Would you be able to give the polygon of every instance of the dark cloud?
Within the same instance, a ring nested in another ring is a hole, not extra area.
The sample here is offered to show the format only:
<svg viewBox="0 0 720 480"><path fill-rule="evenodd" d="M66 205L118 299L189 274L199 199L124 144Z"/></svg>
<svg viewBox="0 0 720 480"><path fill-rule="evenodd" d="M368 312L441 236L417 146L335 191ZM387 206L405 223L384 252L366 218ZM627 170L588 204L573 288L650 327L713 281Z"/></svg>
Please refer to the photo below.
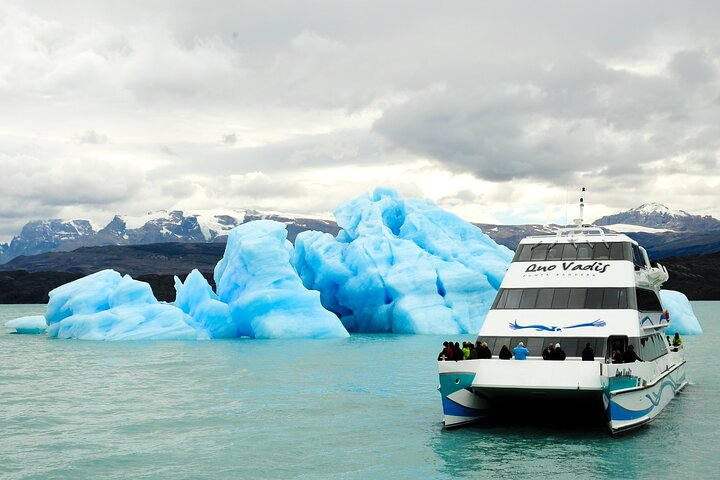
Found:
<svg viewBox="0 0 720 480"><path fill-rule="evenodd" d="M231 146L236 144L237 142L237 137L235 133L231 133L229 134L224 134L222 137L222 143L226 145L230 145Z"/></svg>

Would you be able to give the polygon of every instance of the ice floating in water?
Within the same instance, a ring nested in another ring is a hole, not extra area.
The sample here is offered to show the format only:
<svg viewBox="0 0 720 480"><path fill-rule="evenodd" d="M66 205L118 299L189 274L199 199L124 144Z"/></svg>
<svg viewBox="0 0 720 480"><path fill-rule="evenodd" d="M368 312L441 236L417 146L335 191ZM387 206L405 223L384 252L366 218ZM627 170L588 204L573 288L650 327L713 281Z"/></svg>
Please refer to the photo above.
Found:
<svg viewBox="0 0 720 480"><path fill-rule="evenodd" d="M238 335L259 338L287 338L291 337L314 338L346 337L348 333L336 315L324 309L321 304L319 292L308 290L303 284L290 263L290 257L293 247L287 239L287 230L285 224L267 220L260 220L238 226L229 233L228 242L224 256L216 266L214 274L219 300L227 304ZM202 319L198 319L202 323L207 323Z"/></svg>
<svg viewBox="0 0 720 480"><path fill-rule="evenodd" d="M663 307L667 309L670 315L670 325L665 331L670 334L677 332L684 335L688 334L691 335L702 333L702 329L689 301L685 295L680 292L669 290L660 290L660 295Z"/></svg>
<svg viewBox="0 0 720 480"><path fill-rule="evenodd" d="M370 196L364 196L339 206L334 212L341 231L335 239L331 235L312 231L300 233L296 240L293 262L306 287L320 291L323 305L340 316L349 331L436 334L476 333L491 306L502 278L512 258L512 251L496 243L476 227L426 200L402 199L394 190L378 189Z"/></svg>
<svg viewBox="0 0 720 480"><path fill-rule="evenodd" d="M27 316L14 319L5 323L5 326L9 328L15 329L17 334L34 334L45 333L47 326L47 324L44 316L40 315L33 316Z"/></svg>
<svg viewBox="0 0 720 480"><path fill-rule="evenodd" d="M170 339L191 339L208 338L207 332L195 326L194 320L178 308L172 305L159 303L154 296L148 283L136 281L129 276L123 276L112 270L104 270L59 287L50 292L50 299L45 317L48 325L48 336L58 338L70 338L90 340Z"/></svg>

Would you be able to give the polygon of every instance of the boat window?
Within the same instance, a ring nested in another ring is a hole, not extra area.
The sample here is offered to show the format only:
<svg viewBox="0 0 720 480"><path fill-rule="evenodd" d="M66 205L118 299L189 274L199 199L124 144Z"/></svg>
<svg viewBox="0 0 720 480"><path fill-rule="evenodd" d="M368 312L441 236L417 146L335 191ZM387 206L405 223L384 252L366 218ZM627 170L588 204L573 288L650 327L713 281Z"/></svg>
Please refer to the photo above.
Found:
<svg viewBox="0 0 720 480"><path fill-rule="evenodd" d="M548 309L552 308L552 302L554 291L554 289L550 288L542 288L544 289L539 289L539 291L535 308L542 309Z"/></svg>
<svg viewBox="0 0 720 480"><path fill-rule="evenodd" d="M539 244L534 246L532 251L531 258L532 261L545 261L547 252L549 246L545 244Z"/></svg>
<svg viewBox="0 0 720 480"><path fill-rule="evenodd" d="M593 255L593 259L598 260L605 260L609 259L610 251L609 244L607 245L602 243L594 244Z"/></svg>
<svg viewBox="0 0 720 480"><path fill-rule="evenodd" d="M523 309L534 308L537 300L538 294L539 289L535 288L531 288L523 290L519 308Z"/></svg>
<svg viewBox="0 0 720 480"><path fill-rule="evenodd" d="M631 255L625 256L625 246L630 244L626 242L623 243L621 242L610 243L610 250L609 259L613 260L617 260L630 259Z"/></svg>
<svg viewBox="0 0 720 480"><path fill-rule="evenodd" d="M571 356L581 356L582 349L583 349L585 344L583 343L581 348L578 350L578 338L564 338L559 340L561 344L561 348L565 351L566 355Z"/></svg>
<svg viewBox="0 0 720 480"><path fill-rule="evenodd" d="M496 296L492 309L619 309L636 308L628 301L635 298L630 296L628 288L530 288L526 289L501 289Z"/></svg>
<svg viewBox="0 0 720 480"><path fill-rule="evenodd" d="M604 292L602 303L602 309L609 309L626 308L627 306L626 296L624 296L625 300L625 306L623 307L620 306L622 294L625 292L625 289L615 288L607 288Z"/></svg>
<svg viewBox="0 0 720 480"><path fill-rule="evenodd" d="M526 244L524 245L520 245L517 252L516 257L513 261L529 261L531 257L532 250L532 246Z"/></svg>
<svg viewBox="0 0 720 480"><path fill-rule="evenodd" d="M593 244L583 243L578 245L577 254L577 260L589 260L593 258Z"/></svg>
<svg viewBox="0 0 720 480"><path fill-rule="evenodd" d="M601 309L603 306L604 289L589 289L585 303L585 308L590 309Z"/></svg>
<svg viewBox="0 0 720 480"><path fill-rule="evenodd" d="M633 256L633 261L636 267L636 269L640 267L644 267L645 265L643 256L639 249L638 245L633 244L632 246Z"/></svg>
<svg viewBox="0 0 720 480"><path fill-rule="evenodd" d="M531 355L541 355L542 351L545 347L543 342L544 338L530 337L527 341L526 345L528 349L531 353Z"/></svg>
<svg viewBox="0 0 720 480"><path fill-rule="evenodd" d="M662 312L663 310L657 295L654 291L638 288L636 289L637 305L637 310L645 312Z"/></svg>
<svg viewBox="0 0 720 480"><path fill-rule="evenodd" d="M552 305L552 309L563 309L567 308L570 293L570 289L566 288L559 288L555 290Z"/></svg>
<svg viewBox="0 0 720 480"><path fill-rule="evenodd" d="M565 244L563 248L562 259L565 260L575 260L577 257L577 249L575 245L571 244Z"/></svg>
<svg viewBox="0 0 720 480"><path fill-rule="evenodd" d="M562 244L556 244L549 248L547 255L547 261L558 261L562 260L564 245Z"/></svg>
<svg viewBox="0 0 720 480"><path fill-rule="evenodd" d="M494 303L492 307L493 309L498 308L503 308L506 302L508 289L500 289L497 294Z"/></svg>
<svg viewBox="0 0 720 480"><path fill-rule="evenodd" d="M568 308L573 309L580 309L584 307L586 302L587 289L583 288L570 288L570 294L568 304Z"/></svg>
<svg viewBox="0 0 720 480"><path fill-rule="evenodd" d="M522 294L522 289L512 289L508 290L507 299L504 308L515 309L519 307L520 302Z"/></svg>

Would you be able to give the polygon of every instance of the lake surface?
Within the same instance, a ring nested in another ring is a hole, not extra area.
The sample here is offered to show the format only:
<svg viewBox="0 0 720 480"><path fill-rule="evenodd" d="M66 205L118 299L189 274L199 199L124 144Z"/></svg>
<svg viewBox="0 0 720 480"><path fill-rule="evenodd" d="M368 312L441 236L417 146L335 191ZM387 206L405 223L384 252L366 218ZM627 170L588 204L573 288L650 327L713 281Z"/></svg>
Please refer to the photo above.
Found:
<svg viewBox="0 0 720 480"><path fill-rule="evenodd" d="M45 337L9 334L4 321L23 315L44 313L44 306L0 306L0 479L122 479L131 478L166 479L285 478L316 479L353 479L564 478L717 478L720 467L718 419L720 392L720 302L692 302L705 335L684 338L691 384L667 407L654 423L620 439L611 439L603 426L498 425L443 431L442 416L435 359L444 337L412 335L356 335L342 340L247 340L107 342L52 340ZM475 339L470 335L452 339Z"/></svg>

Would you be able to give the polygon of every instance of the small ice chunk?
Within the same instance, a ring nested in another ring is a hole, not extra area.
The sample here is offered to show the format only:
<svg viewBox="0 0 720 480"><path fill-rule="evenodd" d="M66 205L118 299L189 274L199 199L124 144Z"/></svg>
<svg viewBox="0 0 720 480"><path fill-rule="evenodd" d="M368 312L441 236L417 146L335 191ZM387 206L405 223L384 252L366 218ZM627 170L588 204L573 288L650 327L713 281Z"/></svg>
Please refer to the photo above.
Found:
<svg viewBox="0 0 720 480"><path fill-rule="evenodd" d="M16 318L5 323L6 327L15 329L17 334L35 334L44 333L48 327L44 316L40 315L35 315L33 316L27 316Z"/></svg>
<svg viewBox="0 0 720 480"><path fill-rule="evenodd" d="M665 331L672 334L677 332L683 335L691 335L702 334L702 329L689 301L685 295L677 291L660 289L660 295L663 307L668 310L670 317L670 322L669 327Z"/></svg>

